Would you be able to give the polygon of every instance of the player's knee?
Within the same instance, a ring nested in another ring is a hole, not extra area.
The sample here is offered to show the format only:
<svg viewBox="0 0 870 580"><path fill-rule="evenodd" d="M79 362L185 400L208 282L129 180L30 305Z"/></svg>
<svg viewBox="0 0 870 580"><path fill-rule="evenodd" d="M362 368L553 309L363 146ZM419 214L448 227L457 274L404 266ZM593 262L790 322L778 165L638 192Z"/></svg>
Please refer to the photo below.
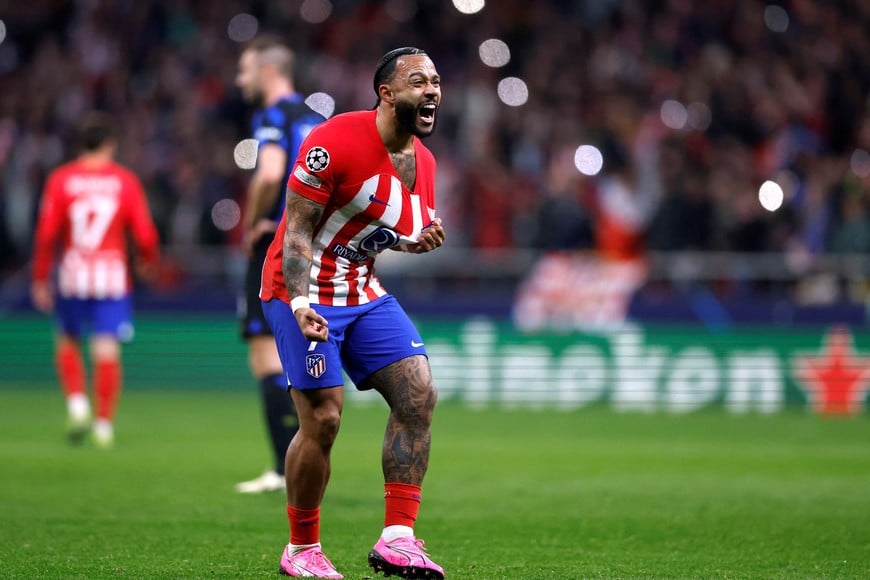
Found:
<svg viewBox="0 0 870 580"><path fill-rule="evenodd" d="M437 402L438 394L438 389L434 382L430 379L422 388L421 396L419 398L422 407L427 411L431 413L434 409Z"/></svg>
<svg viewBox="0 0 870 580"><path fill-rule="evenodd" d="M437 398L437 388L431 380L426 383L409 385L411 396L398 399L399 403L392 408L394 415L399 421L408 425L416 425L422 427L428 427L431 423Z"/></svg>
<svg viewBox="0 0 870 580"><path fill-rule="evenodd" d="M340 410L332 407L326 407L317 410L314 414L314 418L313 425L314 429L312 434L322 446L327 447L331 446L337 437L340 426L341 418Z"/></svg>
<svg viewBox="0 0 870 580"><path fill-rule="evenodd" d="M120 345L115 337L107 335L99 335L92 338L90 342L90 355L96 361L116 361L120 359Z"/></svg>
<svg viewBox="0 0 870 580"><path fill-rule="evenodd" d="M430 390L429 403L432 410L436 406L439 392L438 391L437 385L430 381Z"/></svg>
<svg viewBox="0 0 870 580"><path fill-rule="evenodd" d="M432 416L437 402L438 392L436 385L430 380L424 389L422 395L417 399L419 402L417 413L426 421L431 421Z"/></svg>

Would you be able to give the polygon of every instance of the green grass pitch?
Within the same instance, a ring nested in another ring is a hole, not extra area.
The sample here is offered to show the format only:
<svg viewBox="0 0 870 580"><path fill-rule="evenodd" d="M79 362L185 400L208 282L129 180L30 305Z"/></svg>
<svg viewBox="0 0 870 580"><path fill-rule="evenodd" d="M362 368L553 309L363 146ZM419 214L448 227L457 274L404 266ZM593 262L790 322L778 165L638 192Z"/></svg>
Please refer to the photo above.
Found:
<svg viewBox="0 0 870 580"><path fill-rule="evenodd" d="M711 411L684 416L621 414L600 407L572 412L472 410L451 404L439 407L433 430L433 450L417 531L450 579L683 578L870 578L870 424L866 415L850 419L823 419L799 411L772 416L737 416ZM233 493L233 483L260 473L269 460L255 392L129 390L122 395L114 450L100 451L87 444L73 449L64 441L64 408L59 392L1 385L0 396L0 578L261 578L277 576L278 558L288 535L283 494L244 496ZM365 558L382 526L382 486L379 458L385 408L377 404L348 406L334 454L332 481L323 505L322 539L326 552L347 579L372 578Z"/></svg>

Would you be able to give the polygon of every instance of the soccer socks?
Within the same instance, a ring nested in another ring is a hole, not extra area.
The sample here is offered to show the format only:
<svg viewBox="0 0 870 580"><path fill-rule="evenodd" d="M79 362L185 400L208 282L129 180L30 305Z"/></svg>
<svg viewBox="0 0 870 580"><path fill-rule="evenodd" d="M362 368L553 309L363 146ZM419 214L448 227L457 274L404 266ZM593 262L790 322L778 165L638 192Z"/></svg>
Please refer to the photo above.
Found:
<svg viewBox="0 0 870 580"><path fill-rule="evenodd" d="M85 386L85 369L83 357L80 348L75 342L63 341L58 346L56 353L56 364L60 382L68 402L69 412L74 415L89 414L89 408ZM94 361L94 391L98 418L111 421L114 417L121 385L121 370L119 361L112 359Z"/></svg>
<svg viewBox="0 0 870 580"><path fill-rule="evenodd" d="M90 404L85 386L85 366L79 345L75 342L65 339L58 343L56 351L56 363L61 385L66 396L68 413L68 432L71 443L79 443L90 424L91 416ZM93 369L94 391L96 406L96 420L93 425L94 442L100 447L109 448L113 442L113 421L121 387L121 365L119 360L112 358L95 359Z"/></svg>
<svg viewBox="0 0 870 580"><path fill-rule="evenodd" d="M395 532L399 533L395 537L413 534L406 534L402 527L406 528L412 532L415 521L417 517L421 498L421 486L392 482L386 482L385 487L385 517L384 522L385 534L391 535Z"/></svg>
<svg viewBox="0 0 870 580"><path fill-rule="evenodd" d="M60 383L66 397L69 399L75 396L86 396L85 389L85 371L83 358L79 347L76 343L69 341L62 341L58 346L55 354L57 371Z"/></svg>
<svg viewBox="0 0 870 580"><path fill-rule="evenodd" d="M399 538L408 537L414 537L414 531L412 527L397 525L385 527L382 532L381 537L387 544Z"/></svg>
<svg viewBox="0 0 870 580"><path fill-rule="evenodd" d="M260 388L263 408L275 459L275 471L282 476L285 470L284 466L286 451L293 437L298 430L298 417L292 399L287 391L286 378L281 374L272 374L261 379Z"/></svg>
<svg viewBox="0 0 870 580"><path fill-rule="evenodd" d="M67 409L70 420L78 424L82 424L89 420L90 416L90 401L84 393L77 393L67 397Z"/></svg>
<svg viewBox="0 0 870 580"><path fill-rule="evenodd" d="M97 413L97 418L111 423L113 421L121 388L121 366L117 359L97 360L94 365L94 377Z"/></svg>
<svg viewBox="0 0 870 580"><path fill-rule="evenodd" d="M287 504L287 513L290 530L290 544L296 548L301 548L319 543L320 539L320 508L308 509L299 509Z"/></svg>

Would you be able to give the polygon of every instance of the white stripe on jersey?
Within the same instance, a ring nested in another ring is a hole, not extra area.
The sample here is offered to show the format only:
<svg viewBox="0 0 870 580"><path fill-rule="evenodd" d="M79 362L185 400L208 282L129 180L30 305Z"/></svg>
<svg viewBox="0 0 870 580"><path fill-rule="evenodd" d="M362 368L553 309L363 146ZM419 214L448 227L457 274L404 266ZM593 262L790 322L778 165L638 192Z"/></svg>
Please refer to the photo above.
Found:
<svg viewBox="0 0 870 580"><path fill-rule="evenodd" d="M321 262L322 252L313 249L312 265L311 265L310 269L308 297L311 302L315 303L319 303L318 286L314 283L319 277L321 269Z"/></svg>
<svg viewBox="0 0 870 580"><path fill-rule="evenodd" d="M366 303L365 292L365 286L367 281L370 282L370 273L367 265L361 264L358 269L358 276L355 283L356 288L355 293L361 297L361 303Z"/></svg>
<svg viewBox="0 0 870 580"><path fill-rule="evenodd" d="M392 176L388 176L390 180L390 191L388 205L380 220L388 224L396 224L400 219L403 207L402 198L402 185L400 181Z"/></svg>
<svg viewBox="0 0 870 580"><path fill-rule="evenodd" d="M89 287L90 269L83 263L72 273L75 277L75 296L78 298L89 298Z"/></svg>
<svg viewBox="0 0 870 580"><path fill-rule="evenodd" d="M75 287L75 282L74 275L76 271L61 265L58 274L58 290L62 296L73 296L76 294Z"/></svg>
<svg viewBox="0 0 870 580"><path fill-rule="evenodd" d="M378 296L382 296L382 295L386 294L386 290L381 286L379 279L375 276L369 276L369 287L373 289Z"/></svg>
<svg viewBox="0 0 870 580"><path fill-rule="evenodd" d="M99 260L94 263L93 272L93 289L94 297L98 299L102 299L106 298L108 291L108 270L109 266L105 260Z"/></svg>
<svg viewBox="0 0 870 580"><path fill-rule="evenodd" d="M58 276L58 290L63 297L83 299L104 299L108 298L117 299L126 295L128 291L127 267L123 258L114 252L96 255L83 255L74 251L69 251L65 255L59 267Z"/></svg>
<svg viewBox="0 0 870 580"><path fill-rule="evenodd" d="M324 251L329 249L336 237L352 218L359 213L357 208L366 206L369 202L369 197L376 194L381 175L375 175L366 180L362 185L358 193L345 205L332 212L321 231L316 235L313 241L313 262L311 270L311 278L312 282L319 276L323 263ZM331 280L334 293L332 300L334 306L346 306L350 288L349 284L345 278L350 270L350 262L347 258L336 257L335 266L336 271ZM309 290L310 298L319 303L316 284L312 283ZM377 228L368 226L363 229L364 236ZM357 236L350 240L351 244L355 241L362 239ZM361 295L363 303L365 302L364 294Z"/></svg>
<svg viewBox="0 0 870 580"><path fill-rule="evenodd" d="M333 298L333 306L346 306L351 284L345 279L332 281L335 294ZM342 268L338 268L337 275L342 275Z"/></svg>
<svg viewBox="0 0 870 580"><path fill-rule="evenodd" d="M119 260L115 260L111 266L109 276L109 281L110 295L112 298L119 299L123 297L127 292L127 286L128 282L127 277L127 269L126 262Z"/></svg>
<svg viewBox="0 0 870 580"><path fill-rule="evenodd" d="M323 227L314 237L312 246L313 252L309 298L314 302L321 302L315 282L324 268L324 262L334 260L334 273L329 281L333 292L331 303L335 306L347 306L349 296L358 297L360 305L369 301L366 291L366 285L379 296L384 295L386 291L366 265L348 258L335 255L332 249L338 235L351 220L373 204L383 205L383 212L377 220L366 225L349 240L341 242L351 250L366 254L358 245L370 235L383 227L394 228L401 220L405 206L403 202L403 186L397 177L379 173L365 180L358 191L348 203L334 210L327 218ZM419 194L409 194L409 201L413 227L411 235L399 237L399 244L415 243L423 225L423 210ZM385 199L376 197L384 185L389 187L389 197ZM355 277L352 288L348 278L352 273Z"/></svg>
<svg viewBox="0 0 870 580"><path fill-rule="evenodd" d="M422 210L419 196L412 193L410 197L413 221L413 226L414 238L411 243L416 242L416 238L422 230L424 225L422 215Z"/></svg>

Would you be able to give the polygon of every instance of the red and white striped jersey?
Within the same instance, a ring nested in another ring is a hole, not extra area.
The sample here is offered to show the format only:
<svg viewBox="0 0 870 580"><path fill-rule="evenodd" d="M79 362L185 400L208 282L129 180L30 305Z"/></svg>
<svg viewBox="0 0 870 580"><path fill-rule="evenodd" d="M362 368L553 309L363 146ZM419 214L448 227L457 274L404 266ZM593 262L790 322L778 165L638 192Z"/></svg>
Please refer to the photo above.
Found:
<svg viewBox="0 0 870 580"><path fill-rule="evenodd" d="M131 233L143 261L155 263L159 252L159 241L140 181L133 173L117 163L87 164L77 160L58 167L48 177L42 199L35 237L32 277L34 281L46 281L50 275L58 245L62 245L57 281L59 293L64 297L105 299L122 297L129 293L131 285L126 235Z"/></svg>
<svg viewBox="0 0 870 580"><path fill-rule="evenodd" d="M360 111L335 116L315 128L304 141L288 181L288 188L302 196L325 206L324 216L314 233L312 242L313 258L308 298L313 303L334 306L353 306L367 303L386 294L374 272L375 255L394 246L414 243L424 227L430 224L435 214L434 180L436 166L434 155L415 137L416 181L413 192L402 184L376 127L376 111ZM283 280L282 261L285 214L281 221L264 263L260 298L266 301L276 297L288 303L291 298Z"/></svg>

